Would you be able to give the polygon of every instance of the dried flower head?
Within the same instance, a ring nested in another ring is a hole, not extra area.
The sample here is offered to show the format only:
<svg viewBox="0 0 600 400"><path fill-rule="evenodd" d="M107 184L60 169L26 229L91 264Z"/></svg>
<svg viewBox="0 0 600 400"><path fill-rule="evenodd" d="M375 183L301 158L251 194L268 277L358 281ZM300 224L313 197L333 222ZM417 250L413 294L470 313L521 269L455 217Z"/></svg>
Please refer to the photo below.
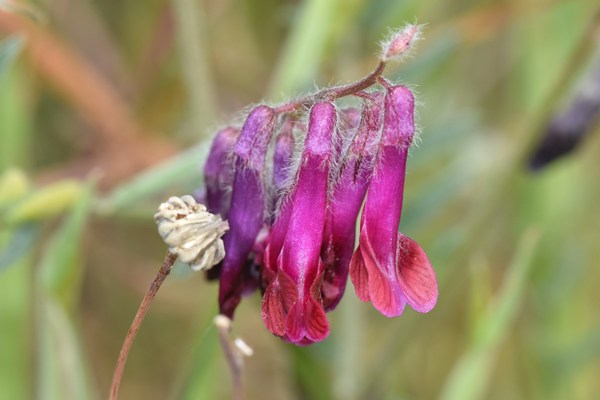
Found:
<svg viewBox="0 0 600 400"><path fill-rule="evenodd" d="M178 256L181 261L189 264L191 269L195 271L200 271L209 269L223 259L225 255L224 245L221 237L229 228L227 221L222 221L221 217L208 212L205 206L197 203L191 195L185 195L180 198L172 197L160 205L154 218L158 226L158 232L168 246L170 252Z"/></svg>

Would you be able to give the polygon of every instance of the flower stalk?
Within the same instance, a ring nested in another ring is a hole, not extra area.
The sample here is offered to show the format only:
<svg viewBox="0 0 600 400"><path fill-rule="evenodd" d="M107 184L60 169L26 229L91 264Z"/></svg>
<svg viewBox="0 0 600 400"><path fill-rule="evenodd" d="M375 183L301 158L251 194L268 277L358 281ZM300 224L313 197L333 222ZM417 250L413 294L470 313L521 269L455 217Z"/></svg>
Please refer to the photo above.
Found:
<svg viewBox="0 0 600 400"><path fill-rule="evenodd" d="M173 265L177 258L175 254L168 251L162 265L147 291L138 309L126 336L119 354L116 366L113 375L111 387L109 396L109 400L118 400L120 386L125 366L132 346L138 332L152 301L166 278L169 274Z"/></svg>

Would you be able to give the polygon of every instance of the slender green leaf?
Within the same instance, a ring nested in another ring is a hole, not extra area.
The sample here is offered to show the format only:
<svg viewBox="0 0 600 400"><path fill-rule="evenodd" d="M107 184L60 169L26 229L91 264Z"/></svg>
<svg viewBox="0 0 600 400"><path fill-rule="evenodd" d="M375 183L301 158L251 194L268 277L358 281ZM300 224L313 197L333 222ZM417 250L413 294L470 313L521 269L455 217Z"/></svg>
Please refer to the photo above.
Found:
<svg viewBox="0 0 600 400"><path fill-rule="evenodd" d="M209 52L207 45L206 19L201 3L191 0L174 0L172 1L178 36L181 66L186 85L190 107L189 111L190 119L190 131L195 132L192 137L198 138L198 132L203 132L206 127L214 122L216 114L216 91L213 84L214 80L209 61Z"/></svg>
<svg viewBox="0 0 600 400"><path fill-rule="evenodd" d="M217 332L211 321L209 327L199 336L183 373L182 385L176 390L177 395L172 398L183 400L210 399L215 398L215 394L217 388L215 379L217 371L216 364L219 346Z"/></svg>
<svg viewBox="0 0 600 400"><path fill-rule="evenodd" d="M6 242L0 245L0 273L5 269L17 263L21 258L30 253L38 234L38 227L33 224L27 224L19 227L13 231L7 232L10 237Z"/></svg>
<svg viewBox="0 0 600 400"><path fill-rule="evenodd" d="M22 48L24 43L24 40L22 36L12 36L7 38L0 42L0 78L2 78L4 73L5 73L16 59Z"/></svg>
<svg viewBox="0 0 600 400"><path fill-rule="evenodd" d="M303 4L291 33L286 43L275 73L271 86L269 98L276 100L280 99L282 95L288 96L311 87L317 75L328 40L333 28L331 22L334 18L336 8L342 4L337 0L326 1L318 0L307 0Z"/></svg>
<svg viewBox="0 0 600 400"><path fill-rule="evenodd" d="M444 400L467 400L483 398L490 378L500 344L515 317L524 296L527 278L539 236L537 232L530 230L525 233L521 239L513 261L499 294L486 313L475 326L473 339L471 344L456 364L445 385L440 398Z"/></svg>
<svg viewBox="0 0 600 400"><path fill-rule="evenodd" d="M9 168L0 177L0 211L9 206L13 203L23 198L30 190L30 184L28 178L22 170L14 168Z"/></svg>
<svg viewBox="0 0 600 400"><path fill-rule="evenodd" d="M111 214L129 207L137 206L139 202L159 193L167 188L172 187L183 182L198 182L198 186L202 182L200 168L206 156L210 144L207 140L187 151L182 153L175 157L134 177L132 180L121 185L111 191L97 203L97 211L102 214Z"/></svg>
<svg viewBox="0 0 600 400"><path fill-rule="evenodd" d="M298 387L298 391L304 396L301 397L319 400L329 400L334 398L331 389L331 381L325 365L316 357L315 348L303 348L291 346L288 349L291 359L295 381Z"/></svg>
<svg viewBox="0 0 600 400"><path fill-rule="evenodd" d="M94 191L94 182L88 182L82 195L66 219L51 239L43 254L38 275L39 304L38 337L39 350L38 381L38 399L83 400L95 397L90 389L88 381L88 372L81 343L79 327L75 317L74 310L80 290L84 264L80 261L82 238Z"/></svg>
<svg viewBox="0 0 600 400"><path fill-rule="evenodd" d="M32 318L32 267L31 256L12 265L0 274L0 397L8 399L31 399L33 382L31 382L32 370L31 362L32 358L30 339L32 335L32 328L31 324Z"/></svg>
<svg viewBox="0 0 600 400"><path fill-rule="evenodd" d="M83 187L79 181L66 179L49 185L38 190L25 198L9 210L5 218L6 223L13 225L42 220L50 218L60 214L71 207L74 203L78 201L82 195Z"/></svg>
<svg viewBox="0 0 600 400"><path fill-rule="evenodd" d="M78 294L80 280L83 272L82 265L77 258L81 255L82 236L94 193L93 183L87 183L78 201L74 206L70 214L51 239L43 255L39 269L39 281L44 294L59 300L63 306L69 306L73 304Z"/></svg>

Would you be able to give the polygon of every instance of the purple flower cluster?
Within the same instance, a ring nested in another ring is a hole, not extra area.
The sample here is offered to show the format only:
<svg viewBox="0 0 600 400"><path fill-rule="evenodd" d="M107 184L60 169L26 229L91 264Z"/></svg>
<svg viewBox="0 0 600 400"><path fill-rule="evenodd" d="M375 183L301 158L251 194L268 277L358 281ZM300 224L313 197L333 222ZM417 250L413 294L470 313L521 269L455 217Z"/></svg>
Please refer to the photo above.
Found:
<svg viewBox="0 0 600 400"><path fill-rule="evenodd" d="M230 229L224 236L225 258L211 273L220 280L219 297L220 312L231 318L243 295L258 289L263 293L262 320L271 332L289 342L304 346L322 340L330 334L326 312L334 309L342 297L349 274L360 300L370 301L377 310L387 317L400 316L406 304L420 312L428 312L436 305L438 290L434 271L425 253L417 243L398 231L401 214L407 156L414 134L414 99L410 90L403 86L386 85L384 90L357 93L362 99L362 109L337 110L332 101L319 101L311 107L307 124L293 111L260 105L251 111L241 129L227 128L217 133L205 167L206 203L211 212L220 214L229 221ZM354 249L356 224L363 202L358 249Z"/></svg>

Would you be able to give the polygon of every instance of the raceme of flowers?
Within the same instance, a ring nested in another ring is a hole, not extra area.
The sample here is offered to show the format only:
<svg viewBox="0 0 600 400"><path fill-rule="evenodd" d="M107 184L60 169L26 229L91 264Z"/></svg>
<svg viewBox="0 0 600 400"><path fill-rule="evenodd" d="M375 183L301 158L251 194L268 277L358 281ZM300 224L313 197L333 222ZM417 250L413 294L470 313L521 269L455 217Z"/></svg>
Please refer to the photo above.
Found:
<svg viewBox="0 0 600 400"><path fill-rule="evenodd" d="M326 312L333 310L342 298L349 276L359 299L369 302L386 317L400 316L407 304L418 312L428 312L436 305L438 292L435 274L426 254L415 241L399 232L407 157L415 132L413 94L406 86L391 84L377 75L378 88L373 89L373 82L368 82L369 91L338 89L289 106L271 107L260 104L250 111L241 127L227 127L216 134L204 169L206 193L203 200L210 212L221 215L230 225L223 238L225 251L224 260L209 272L209 277L219 279L219 312L231 318L243 296L258 290L262 293L262 318L267 329L284 340L301 346L324 340L330 332ZM411 26L392 38L382 56L380 66L397 52L404 52L416 37L417 29ZM337 98L351 94L360 100L360 107L339 108L336 104ZM360 227L357 249L355 235L357 222Z"/></svg>

